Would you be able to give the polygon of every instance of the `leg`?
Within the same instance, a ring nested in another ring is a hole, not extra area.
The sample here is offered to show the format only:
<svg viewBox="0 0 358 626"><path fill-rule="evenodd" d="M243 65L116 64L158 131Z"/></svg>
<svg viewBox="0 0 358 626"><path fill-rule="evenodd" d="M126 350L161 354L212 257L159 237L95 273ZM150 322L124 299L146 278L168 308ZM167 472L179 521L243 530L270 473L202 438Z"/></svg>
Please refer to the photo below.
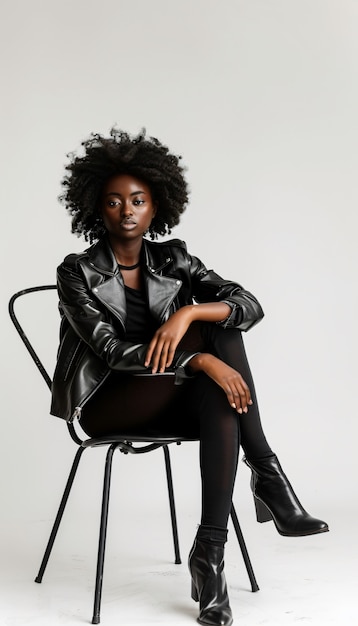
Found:
<svg viewBox="0 0 358 626"><path fill-rule="evenodd" d="M254 404L249 409L248 414L240 415L240 428L243 448L247 457L246 462L252 471L251 485L255 502L258 521L263 522L272 519L279 533L285 536L299 536L320 533L328 530L328 525L323 521L309 515L301 505L276 456L269 447L262 429L255 390L241 335L238 331L225 329L206 324L202 331L209 337L207 341L216 355L240 372L250 389Z"/></svg>
<svg viewBox="0 0 358 626"><path fill-rule="evenodd" d="M255 388L251 372L247 358L241 332L235 329L224 329L218 325L210 324L205 324L203 327L203 334L210 351L211 351L219 358L238 371L242 375L250 390L253 403L247 414L242 414L239 418L240 422L241 444L246 455L250 459L267 457L273 454L264 434L261 422Z"/></svg>
<svg viewBox="0 0 358 626"><path fill-rule="evenodd" d="M201 523L189 557L189 567L192 578L192 598L200 603L200 614L198 620L200 624L221 624L227 626L232 625L232 614L230 609L224 572L224 545L227 534L226 526L232 505L232 496L237 467L240 438L238 418L236 412L230 407L225 394L220 387L204 374L199 374L191 384L191 392L185 394L188 404L184 414L191 414L192 419L198 419L200 432L200 461L202 484L202 512Z"/></svg>
<svg viewBox="0 0 358 626"><path fill-rule="evenodd" d="M190 395L190 402L192 409L199 420L200 438L200 463L202 483L202 512L201 525L222 528L226 528L228 519L231 509L232 497L237 468L240 439L240 432L237 414L230 406L222 389L204 374L198 376L195 386Z"/></svg>
<svg viewBox="0 0 358 626"><path fill-rule="evenodd" d="M56 537L68 499L79 464L80 460L85 449L80 447L77 451L75 456L67 482L60 504L59 508L50 536L45 552L37 577L36 577L34 582L41 583L52 549Z"/></svg>
<svg viewBox="0 0 358 626"><path fill-rule="evenodd" d="M107 452L104 478L101 517L99 540L96 574L96 580L92 624L100 624L100 614L102 590L103 574L107 529L108 511L109 503L111 476L113 454L117 447L117 444L112 444L109 448Z"/></svg>
<svg viewBox="0 0 358 626"><path fill-rule="evenodd" d="M128 375L112 373L102 386L83 407L81 422L81 427L90 437L97 437L124 433L135 435L155 434L157 430L157 424L163 422L164 416L168 414L171 403L175 404L175 399L181 389L174 385L174 377L139 377Z"/></svg>

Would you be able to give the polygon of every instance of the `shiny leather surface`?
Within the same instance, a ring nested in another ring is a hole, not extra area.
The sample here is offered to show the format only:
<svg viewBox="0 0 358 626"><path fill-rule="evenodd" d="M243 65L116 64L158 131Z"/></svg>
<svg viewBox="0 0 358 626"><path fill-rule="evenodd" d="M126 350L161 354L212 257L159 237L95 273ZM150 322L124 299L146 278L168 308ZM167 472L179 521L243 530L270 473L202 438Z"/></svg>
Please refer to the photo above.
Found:
<svg viewBox="0 0 358 626"><path fill-rule="evenodd" d="M192 596L194 600L199 602L200 609L200 613L197 621L201 624L211 626L230 626L233 622L231 609L229 605L229 601L225 576L224 571L224 548L209 544L196 539L189 556L189 568L192 579Z"/></svg>
<svg viewBox="0 0 358 626"><path fill-rule="evenodd" d="M244 459L245 462L252 471L251 483L251 487L254 497L265 506L270 515L266 516L264 515L257 521L269 521L271 516L279 533L284 536L304 536L328 531L328 524L322 520L313 517L303 508L282 468L276 455L265 458L252 460Z"/></svg>
<svg viewBox="0 0 358 626"><path fill-rule="evenodd" d="M112 370L134 373L141 373L149 371L144 367L144 358L147 348L146 344L134 344L124 340L126 320L126 304L123 280L108 240L104 237L84 252L67 256L58 269L57 280L62 320L57 364L54 375L51 414L69 420L77 412ZM179 240L157 243L143 239L143 270L144 286L152 315L162 324L178 309L193 302L205 302L226 301L233 311L220 325L246 331L262 319L264 314L256 298L237 283L223 279L212 270L208 270L199 259L188 254L185 243ZM194 353L177 350L173 367L178 380L185 375L185 366Z"/></svg>

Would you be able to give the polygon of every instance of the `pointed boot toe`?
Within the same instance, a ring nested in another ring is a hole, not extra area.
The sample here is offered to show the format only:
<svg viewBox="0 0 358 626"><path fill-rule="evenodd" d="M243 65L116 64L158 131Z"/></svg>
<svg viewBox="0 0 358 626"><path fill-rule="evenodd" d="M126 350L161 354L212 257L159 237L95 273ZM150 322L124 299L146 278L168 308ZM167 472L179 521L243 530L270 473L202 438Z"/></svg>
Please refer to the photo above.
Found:
<svg viewBox="0 0 358 626"><path fill-rule="evenodd" d="M252 470L251 484L256 510L257 522L264 522L273 520L277 530L282 536L304 536L327 532L329 528L327 523L308 514L299 501L276 456L276 454L265 458L252 460L244 459L245 463Z"/></svg>

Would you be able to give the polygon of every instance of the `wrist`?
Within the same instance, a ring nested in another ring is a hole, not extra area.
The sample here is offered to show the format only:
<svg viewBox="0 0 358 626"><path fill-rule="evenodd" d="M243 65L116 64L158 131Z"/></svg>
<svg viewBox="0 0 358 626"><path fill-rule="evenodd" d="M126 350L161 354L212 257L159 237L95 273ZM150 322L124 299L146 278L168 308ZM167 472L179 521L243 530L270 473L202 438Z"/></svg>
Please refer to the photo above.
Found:
<svg viewBox="0 0 358 626"><path fill-rule="evenodd" d="M196 320L196 310L195 312L196 305L192 304L188 304L190 305L186 305L180 309L180 310L185 312L185 316L186 315L189 322L190 323L191 323Z"/></svg>
<svg viewBox="0 0 358 626"><path fill-rule="evenodd" d="M190 308L190 316L191 322L196 321L214 322L215 323L223 322L231 313L232 309L228 303L224 302L213 302L209 303L203 303L190 305L186 305L183 309Z"/></svg>
<svg viewBox="0 0 358 626"><path fill-rule="evenodd" d="M205 371L206 368L208 364L211 360L215 360L215 356L209 353L198 353L200 354L196 354L188 363L188 365L192 370L194 372Z"/></svg>

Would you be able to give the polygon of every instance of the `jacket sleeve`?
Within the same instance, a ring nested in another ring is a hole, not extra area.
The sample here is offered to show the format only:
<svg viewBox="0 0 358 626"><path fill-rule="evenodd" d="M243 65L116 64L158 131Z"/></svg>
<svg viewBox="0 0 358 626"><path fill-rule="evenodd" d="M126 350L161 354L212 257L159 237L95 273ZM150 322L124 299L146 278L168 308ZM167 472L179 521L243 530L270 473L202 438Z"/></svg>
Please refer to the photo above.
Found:
<svg viewBox="0 0 358 626"><path fill-rule="evenodd" d="M193 296L195 301L199 303L220 301L228 304L232 308L231 312L227 318L218 324L226 328L236 328L242 331L247 331L260 321L264 317L264 313L260 304L253 294L243 288L240 284L224 279L212 270L208 270L202 262L196 257L188 255L188 259L190 266L190 270L192 281Z"/></svg>
<svg viewBox="0 0 358 626"><path fill-rule="evenodd" d="M70 255L57 269L57 284L61 310L76 333L93 351L97 355L105 361L110 369L129 373L148 374L150 370L144 366L144 362L147 349L147 344L136 343L124 341L118 328L120 321L115 322L112 314L92 294L86 283L81 270L77 262L77 255ZM195 353L177 350L171 370L178 370L178 380L184 375L182 370Z"/></svg>

